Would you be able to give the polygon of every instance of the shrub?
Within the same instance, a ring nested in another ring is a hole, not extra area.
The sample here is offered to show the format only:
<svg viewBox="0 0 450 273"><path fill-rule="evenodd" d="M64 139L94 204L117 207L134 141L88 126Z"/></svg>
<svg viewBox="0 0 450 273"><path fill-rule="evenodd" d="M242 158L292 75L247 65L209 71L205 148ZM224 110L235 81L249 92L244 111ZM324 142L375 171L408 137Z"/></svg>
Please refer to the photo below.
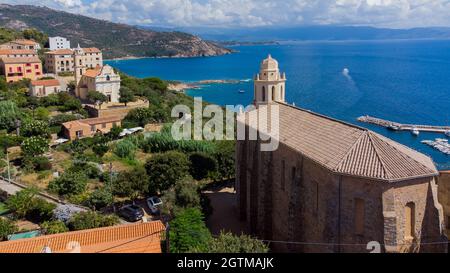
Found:
<svg viewBox="0 0 450 273"><path fill-rule="evenodd" d="M33 202L38 192L39 191L35 188L29 188L22 190L11 196L6 200L6 206L10 211L14 212L17 217L20 218L24 218L27 214L33 207Z"/></svg>
<svg viewBox="0 0 450 273"><path fill-rule="evenodd" d="M16 120L19 120L21 116L20 110L14 102L5 100L7 101L0 101L0 129L13 130L16 126Z"/></svg>
<svg viewBox="0 0 450 273"><path fill-rule="evenodd" d="M58 125L62 125L63 123L75 120L77 120L77 116L70 114L60 114L56 116L55 116L50 119L50 125L54 126Z"/></svg>
<svg viewBox="0 0 450 273"><path fill-rule="evenodd" d="M113 197L111 193L107 188L103 187L103 188L98 189L91 193L88 200L87 205L92 208L98 210L103 208L113 203Z"/></svg>
<svg viewBox="0 0 450 273"><path fill-rule="evenodd" d="M119 218L115 215L103 215L96 212L90 211L82 212L76 214L72 216L68 223L69 229L73 231L80 230L90 229L103 227L112 226L119 223Z"/></svg>
<svg viewBox="0 0 450 273"><path fill-rule="evenodd" d="M145 169L141 167L137 167L133 169L134 170L119 173L117 179L114 179L113 187L113 191L115 195L122 197L127 197L133 200L141 196L145 195L148 190L149 179Z"/></svg>
<svg viewBox="0 0 450 273"><path fill-rule="evenodd" d="M32 120L26 122L22 125L21 130L22 135L26 137L39 136L47 138L50 136L49 127L48 123L40 120Z"/></svg>
<svg viewBox="0 0 450 273"><path fill-rule="evenodd" d="M48 139L40 136L32 136L34 137L27 138L24 140L21 146L22 152L26 157L32 157L41 155L48 151L49 147L49 143Z"/></svg>
<svg viewBox="0 0 450 273"><path fill-rule="evenodd" d="M202 250L206 248L211 239L211 235L203 220L203 216L200 210L195 208L188 208L180 211L170 223L171 228L169 233L171 245L169 250L173 253L183 253L190 252L194 250Z"/></svg>
<svg viewBox="0 0 450 273"><path fill-rule="evenodd" d="M220 180L227 179L231 178L235 176L235 141L220 141L216 143L217 148L215 153L213 154L216 159L218 164L217 167L217 175Z"/></svg>
<svg viewBox="0 0 450 273"><path fill-rule="evenodd" d="M92 148L93 151L97 156L102 157L108 152L109 148L108 144L106 143L101 143L94 145Z"/></svg>
<svg viewBox="0 0 450 273"><path fill-rule="evenodd" d="M153 121L152 118L152 113L150 109L148 108L135 108L137 109L132 109L127 115L124 120L127 122L130 122L142 127L149 123Z"/></svg>
<svg viewBox="0 0 450 273"><path fill-rule="evenodd" d="M8 236L18 231L18 227L16 226L14 222L8 219L4 219L0 217L0 241L4 241L7 240Z"/></svg>
<svg viewBox="0 0 450 273"><path fill-rule="evenodd" d="M0 135L0 146L2 150L3 151L7 151L5 150L11 147L18 146L23 142L23 139L24 138L13 135Z"/></svg>
<svg viewBox="0 0 450 273"><path fill-rule="evenodd" d="M209 173L214 172L217 170L217 163L216 159L212 156L205 153L196 152L189 155L189 159L191 164L190 172L193 178L197 180L201 180L206 178L207 177Z"/></svg>
<svg viewBox="0 0 450 273"><path fill-rule="evenodd" d="M149 177L149 193L154 193L163 191L167 190L175 184L179 180L187 176L189 171L189 163L188 159L186 155L179 152L172 151L163 154L159 154L155 155L146 162L145 166L147 173Z"/></svg>
<svg viewBox="0 0 450 273"><path fill-rule="evenodd" d="M123 140L118 142L115 147L114 152L115 154L121 158L133 160L135 158L135 154L137 149L136 145L131 141L129 139L125 139Z"/></svg>
<svg viewBox="0 0 450 273"><path fill-rule="evenodd" d="M100 178L102 174L100 169L99 168L96 164L96 163L89 162L84 158L75 158L73 162L73 166L68 169L69 172L82 173L89 178L92 179Z"/></svg>
<svg viewBox="0 0 450 273"><path fill-rule="evenodd" d="M164 192L162 198L164 206L163 207L163 212L172 215L176 214L177 211L184 208L201 208L201 203L199 191L199 186L193 181L192 177L186 177L176 183L174 187Z"/></svg>
<svg viewBox="0 0 450 273"><path fill-rule="evenodd" d="M41 224L41 228L44 234L48 235L61 233L68 232L69 230L65 223L59 220L54 220L52 221L47 221Z"/></svg>
<svg viewBox="0 0 450 273"><path fill-rule="evenodd" d="M39 171L51 170L52 169L52 165L48 158L43 156L36 156L38 157L28 158L24 160L27 161L29 160L34 170Z"/></svg>
<svg viewBox="0 0 450 273"><path fill-rule="evenodd" d="M205 141L187 140L183 140L177 141L173 139L170 133L157 133L159 134L154 134L146 139L143 143L142 148L145 152L152 153L164 152L174 150L186 153L199 152L212 153L215 151L215 147L213 143Z"/></svg>
<svg viewBox="0 0 450 273"><path fill-rule="evenodd" d="M89 91L88 94L87 98L93 103L95 103L99 102L101 104L108 101L108 97L102 93L97 91Z"/></svg>
<svg viewBox="0 0 450 273"><path fill-rule="evenodd" d="M208 243L204 249L199 249L198 252L203 253L268 253L269 247L263 242L259 240L252 238L248 235L244 235L236 236L230 233L221 232L219 237L213 239ZM197 250L193 251L197 253Z"/></svg>
<svg viewBox="0 0 450 273"><path fill-rule="evenodd" d="M120 133L124 130L121 127L114 125L111 129L109 133L108 132L108 137L109 135L110 139L115 140L119 139L119 137Z"/></svg>
<svg viewBox="0 0 450 273"><path fill-rule="evenodd" d="M51 219L53 215L53 211L56 207L56 204L48 202L45 200L40 198L36 198L32 201L32 205L30 211L27 213L26 218L36 222L40 222L47 221Z"/></svg>
<svg viewBox="0 0 450 273"><path fill-rule="evenodd" d="M69 196L83 193L86 190L88 177L82 172L78 172L66 171L59 177L53 180L49 183L48 188L50 191L64 196L64 195Z"/></svg>
<svg viewBox="0 0 450 273"><path fill-rule="evenodd" d="M47 201L36 196L38 192L36 188L30 188L17 192L16 194L9 197L6 202L6 205L9 210L15 213L18 218L26 218L37 222L46 221L52 218L53 214L53 211L56 207L56 205Z"/></svg>
<svg viewBox="0 0 450 273"><path fill-rule="evenodd" d="M128 88L125 86L124 86L120 88L120 95L119 102L124 103L126 107L127 105L127 103L131 102L136 101L136 99L133 92Z"/></svg>

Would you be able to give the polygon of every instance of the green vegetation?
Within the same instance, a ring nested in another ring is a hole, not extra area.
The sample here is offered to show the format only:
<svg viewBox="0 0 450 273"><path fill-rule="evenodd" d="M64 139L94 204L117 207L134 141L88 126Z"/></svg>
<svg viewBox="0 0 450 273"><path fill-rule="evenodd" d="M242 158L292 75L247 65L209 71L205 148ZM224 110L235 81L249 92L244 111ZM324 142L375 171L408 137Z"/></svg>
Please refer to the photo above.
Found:
<svg viewBox="0 0 450 273"><path fill-rule="evenodd" d="M86 189L87 185L87 175L83 172L66 171L59 177L51 181L49 185L48 184L48 189L52 192L56 193L63 196L68 196L75 195L83 193Z"/></svg>
<svg viewBox="0 0 450 273"><path fill-rule="evenodd" d="M30 157L39 156L43 154L49 150L49 140L46 138L39 136L33 136L28 138L27 139L26 137L21 146L22 152L25 157Z"/></svg>
<svg viewBox="0 0 450 273"><path fill-rule="evenodd" d="M170 152L155 155L150 159L146 162L145 166L147 173L149 177L149 192L154 193L161 192L167 190L171 187L174 186L179 179L183 178L189 174L189 161L186 155L179 152L171 151Z"/></svg>
<svg viewBox="0 0 450 273"><path fill-rule="evenodd" d="M87 201L87 205L92 208L96 210L102 209L103 208L113 203L113 196L110 191L110 190L105 187L103 187L98 189L91 193L88 200Z"/></svg>
<svg viewBox="0 0 450 273"><path fill-rule="evenodd" d="M6 130L10 131L16 127L16 121L20 119L21 118L21 114L19 109L16 104L12 101L7 100L5 101L0 101L0 130Z"/></svg>
<svg viewBox="0 0 450 273"><path fill-rule="evenodd" d="M181 211L175 215L175 219L170 222L171 229L169 233L171 245L169 250L173 253L182 253L191 252L197 249L205 249L211 240L211 235L203 220L203 216L200 210L195 208L189 208Z"/></svg>
<svg viewBox="0 0 450 273"><path fill-rule="evenodd" d="M121 87L120 90L120 95L119 102L124 103L126 107L128 103L136 101L136 98L132 90L131 90L127 87Z"/></svg>
<svg viewBox="0 0 450 273"><path fill-rule="evenodd" d="M116 196L123 197L130 197L131 200L137 199L139 197L143 197L148 192L149 184L149 179L147 174L145 168L141 167L136 167L129 171L121 172L118 176L114 181L113 189Z"/></svg>
<svg viewBox="0 0 450 273"><path fill-rule="evenodd" d="M163 207L163 213L170 215L176 215L180 211L186 208L196 208L201 209L201 205L200 188L195 182L192 177L186 177L176 182L176 184L168 190L163 193L162 198L164 206Z"/></svg>
<svg viewBox="0 0 450 273"><path fill-rule="evenodd" d="M8 236L18 231L18 228L12 220L6 219L0 217L0 241L4 241L7 240Z"/></svg>
<svg viewBox="0 0 450 273"><path fill-rule="evenodd" d="M199 180L201 180L207 178L209 174L213 173L217 171L217 160L213 157L215 156L204 153L198 152L196 152L189 155L189 159L191 163L190 173L194 179Z"/></svg>
<svg viewBox="0 0 450 273"><path fill-rule="evenodd" d="M247 235L236 236L230 233L221 232L221 233L217 238L213 238L206 246L204 249L198 249L199 252L204 253L266 253L269 251L269 247L264 243Z"/></svg>
<svg viewBox="0 0 450 273"><path fill-rule="evenodd" d="M38 222L48 221L52 218L53 212L57 205L48 202L36 196L38 192L36 188L29 188L18 192L16 194L9 197L6 202L6 207L18 218L24 218Z"/></svg>
<svg viewBox="0 0 450 273"><path fill-rule="evenodd" d="M74 215L68 222L68 226L71 231L90 229L103 227L112 226L119 223L119 218L114 215L103 215L96 212L89 211L85 212L81 212Z"/></svg>
<svg viewBox="0 0 450 273"><path fill-rule="evenodd" d="M114 149L114 153L121 158L125 159L134 160L137 147L135 143L131 140L128 138L125 139L120 141L116 144Z"/></svg>
<svg viewBox="0 0 450 273"><path fill-rule="evenodd" d="M41 224L41 227L44 234L48 235L61 233L68 232L69 230L65 223L59 220L53 220L51 221L47 221Z"/></svg>
<svg viewBox="0 0 450 273"><path fill-rule="evenodd" d="M167 132L161 132L163 133L154 134L149 137L142 143L142 147L145 152L157 153L169 151L178 151L186 153L197 152L212 153L215 151L215 147L214 143L207 141L186 140L182 140L178 141L174 140L171 134Z"/></svg>
<svg viewBox="0 0 450 273"><path fill-rule="evenodd" d="M87 97L92 103L97 103L101 106L103 103L108 102L108 97L102 93L101 93L97 91L89 91Z"/></svg>

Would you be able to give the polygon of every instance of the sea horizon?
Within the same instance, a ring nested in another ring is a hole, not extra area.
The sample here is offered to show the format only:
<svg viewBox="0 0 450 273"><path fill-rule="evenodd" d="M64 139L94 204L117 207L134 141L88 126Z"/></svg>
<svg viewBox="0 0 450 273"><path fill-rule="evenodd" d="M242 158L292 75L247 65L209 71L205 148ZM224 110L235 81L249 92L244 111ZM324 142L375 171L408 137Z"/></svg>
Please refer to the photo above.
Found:
<svg viewBox="0 0 450 273"><path fill-rule="evenodd" d="M105 61L109 64L123 72L136 77L159 77L165 80L189 83L207 80L235 80L241 82L221 84L217 83L202 85L200 89L185 90L187 95L194 97L201 97L206 101L222 105L247 105L252 102L253 76L259 69L259 62L269 54L279 61L281 71L286 72L287 78L286 96L288 103L372 130L432 157L439 169L450 169L450 157L420 142L424 140L433 140L437 138L445 138L444 134L424 133L415 138L410 132L394 132L378 126L362 123L355 120L360 116L369 115L397 122L416 124L450 126L450 112L446 106L450 104L450 72L446 68L450 63L450 40L441 40L351 41L342 41L331 43L327 41L316 41L309 43L285 43L273 45L250 45L232 46L236 53L212 57L174 58L146 58Z"/></svg>

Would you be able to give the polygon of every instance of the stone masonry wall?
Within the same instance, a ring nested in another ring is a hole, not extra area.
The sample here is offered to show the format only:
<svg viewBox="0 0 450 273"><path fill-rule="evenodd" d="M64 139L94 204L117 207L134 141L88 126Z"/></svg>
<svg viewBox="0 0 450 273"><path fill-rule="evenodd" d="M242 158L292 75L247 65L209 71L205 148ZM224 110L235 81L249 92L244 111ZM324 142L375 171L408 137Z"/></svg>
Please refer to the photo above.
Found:
<svg viewBox="0 0 450 273"><path fill-rule="evenodd" d="M450 235L450 171L445 171L447 172L441 172L439 177L438 180L438 198L440 203L443 207L444 213L444 222L446 230L446 234L448 238Z"/></svg>

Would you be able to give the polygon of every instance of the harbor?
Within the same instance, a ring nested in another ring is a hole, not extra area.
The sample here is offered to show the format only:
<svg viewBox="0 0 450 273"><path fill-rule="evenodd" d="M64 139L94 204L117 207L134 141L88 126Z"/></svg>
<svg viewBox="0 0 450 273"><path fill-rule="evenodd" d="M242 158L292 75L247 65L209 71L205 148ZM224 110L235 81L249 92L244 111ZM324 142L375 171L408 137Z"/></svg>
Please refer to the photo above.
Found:
<svg viewBox="0 0 450 273"><path fill-rule="evenodd" d="M410 131L413 135L417 135L421 132L441 133L446 135L450 137L450 126L440 126L424 125L408 124L404 124L387 120L382 119L373 117L366 115L367 116L362 116L357 119L360 122L368 123L388 128L388 129L396 131Z"/></svg>
<svg viewBox="0 0 450 273"><path fill-rule="evenodd" d="M448 141L448 139L444 139L438 138L439 139L435 139L435 141L429 140L425 140L420 143L422 143L428 145L441 152L445 154L450 155L450 144Z"/></svg>

